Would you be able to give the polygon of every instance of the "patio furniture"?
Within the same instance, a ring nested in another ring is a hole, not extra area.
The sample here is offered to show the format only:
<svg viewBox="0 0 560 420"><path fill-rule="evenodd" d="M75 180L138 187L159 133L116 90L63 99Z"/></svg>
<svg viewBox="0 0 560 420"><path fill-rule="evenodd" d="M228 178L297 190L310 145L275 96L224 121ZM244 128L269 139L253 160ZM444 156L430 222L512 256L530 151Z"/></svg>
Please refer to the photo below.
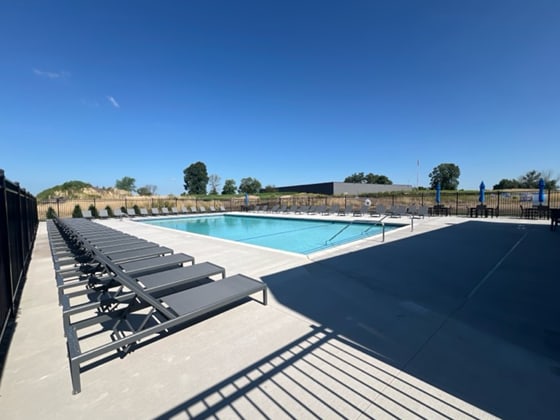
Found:
<svg viewBox="0 0 560 420"><path fill-rule="evenodd" d="M193 257L181 253L118 264L90 243L95 240L109 234L110 229L87 220L91 224L63 221L56 219L60 236L50 224L49 229L52 239L51 249L56 252L63 251L64 243L68 243L70 250L74 249L73 243L79 244L76 249L90 255L103 269L99 280L105 282L105 287L88 293L96 294L97 301L71 307L69 302L71 293L62 295L64 326L71 374L73 393L78 393L82 390L80 376L82 365L93 360L98 363L101 356L115 351L124 355L146 338L151 338L189 325L193 321L223 310L255 293L262 292L262 303L267 305L267 288L264 282L239 274L227 278L223 268L210 263L204 263L193 268L177 267L182 262L179 258L188 259ZM91 334L80 334L81 329L99 326L110 335L102 344L99 336L95 336L95 345L82 349L81 342L90 338ZM152 262L175 259L175 268L167 270L161 265L148 265ZM185 285L205 279L210 282L184 290ZM207 275L222 274L222 279L217 281L209 280ZM151 275L139 270L139 265L143 265L142 269L152 270ZM108 293L109 287L116 286L116 292ZM79 319L72 321L71 316L80 313Z"/></svg>

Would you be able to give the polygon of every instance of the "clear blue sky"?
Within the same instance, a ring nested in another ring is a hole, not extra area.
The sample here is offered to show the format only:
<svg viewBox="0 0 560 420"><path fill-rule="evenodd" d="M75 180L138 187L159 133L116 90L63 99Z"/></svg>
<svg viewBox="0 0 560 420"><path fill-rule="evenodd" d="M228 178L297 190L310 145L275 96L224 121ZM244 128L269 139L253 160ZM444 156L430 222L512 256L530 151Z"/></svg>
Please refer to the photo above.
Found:
<svg viewBox="0 0 560 420"><path fill-rule="evenodd" d="M125 175L136 179L136 186L157 185L157 194L180 194L183 190L183 170L195 161L205 162L209 173L227 179L256 178L266 187L342 180L356 171L386 175L396 184L429 185L429 171L441 163L456 163L461 169L459 189L477 189L482 179L489 188L503 178L516 178L533 169L559 177L560 115L560 0L470 0L254 1L236 0L156 1L151 0L39 1L3 1L0 6L0 166L9 178L33 193L70 180L81 180L97 186L112 186Z"/></svg>

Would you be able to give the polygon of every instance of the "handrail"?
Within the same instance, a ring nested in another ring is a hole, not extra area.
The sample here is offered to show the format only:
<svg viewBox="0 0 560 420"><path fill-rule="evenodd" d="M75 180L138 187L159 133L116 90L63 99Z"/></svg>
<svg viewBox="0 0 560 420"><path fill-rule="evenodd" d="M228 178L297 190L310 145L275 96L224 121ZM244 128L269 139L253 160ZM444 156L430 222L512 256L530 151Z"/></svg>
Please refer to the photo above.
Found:
<svg viewBox="0 0 560 420"><path fill-rule="evenodd" d="M324 242L327 243L331 241L346 229L353 223L351 222L350 222L341 229L334 235L329 239L326 241Z"/></svg>
<svg viewBox="0 0 560 420"><path fill-rule="evenodd" d="M383 222L385 218L389 217L389 215L386 215L383 217L378 221L377 221L364 231L361 233L364 234L374 227L376 226L383 225L384 225Z"/></svg>

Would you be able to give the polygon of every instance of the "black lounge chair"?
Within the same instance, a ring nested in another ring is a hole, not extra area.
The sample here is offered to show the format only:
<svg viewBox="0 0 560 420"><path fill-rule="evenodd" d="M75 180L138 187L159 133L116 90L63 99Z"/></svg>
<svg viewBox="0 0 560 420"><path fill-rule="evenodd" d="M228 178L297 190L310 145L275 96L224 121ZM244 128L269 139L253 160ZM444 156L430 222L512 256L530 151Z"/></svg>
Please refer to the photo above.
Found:
<svg viewBox="0 0 560 420"><path fill-rule="evenodd" d="M142 259L120 264L112 260L86 238L95 228L88 224L62 223L58 226L70 237L69 244L73 250L72 240L76 242L78 250L83 251L102 267L102 279L115 286L117 291L111 294L108 289L92 290L91 293L97 293L96 301L72 307L69 302L70 294L63 294L63 316L72 383L73 393L79 393L81 389L80 371L83 364L92 361L99 362L100 357L116 351L124 355L146 338L170 332L224 309L259 292L263 292L263 304L267 305L267 288L264 283L241 274L227 277L223 268L210 263L181 267L180 258L193 258L184 254L173 254L147 259ZM97 325L111 334L108 341L100 345L96 336L96 347L82 350L81 341L91 337L90 332L80 337L80 330ZM187 284L204 279L210 282L184 290ZM50 247L56 251L63 241L56 238ZM222 279L214 281L207 278L214 274L222 274ZM152 265L157 261L170 263L168 267ZM81 314L77 321L71 322L72 314ZM141 323L134 323L137 317L142 317ZM88 317L87 311L91 311L93 315ZM173 267L167 271L161 271Z"/></svg>
<svg viewBox="0 0 560 420"><path fill-rule="evenodd" d="M134 300L122 309L114 309L107 313L98 314L91 318L82 319L73 323L67 322L65 328L73 391L74 394L81 392L80 370L83 364L111 352L118 351L123 355L127 353L143 339L173 329L187 326L192 321L219 310L259 292L263 292L263 304L267 305L267 289L265 283L240 274L171 294L149 293L128 275L113 266L112 270L116 275L115 280L134 293ZM83 352L80 347L79 330L95 325L103 325L107 327L109 323L112 331L111 341ZM135 328L128 316L133 315L140 315L135 311L149 309L141 323ZM103 261L110 266L111 262ZM126 324L126 328L120 327Z"/></svg>

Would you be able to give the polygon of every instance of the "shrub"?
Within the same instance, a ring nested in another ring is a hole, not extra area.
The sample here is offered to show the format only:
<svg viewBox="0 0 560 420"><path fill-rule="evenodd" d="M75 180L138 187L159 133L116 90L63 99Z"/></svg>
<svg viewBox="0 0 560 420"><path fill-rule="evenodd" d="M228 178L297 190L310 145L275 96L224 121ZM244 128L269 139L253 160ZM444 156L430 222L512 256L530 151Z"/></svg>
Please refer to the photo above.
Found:
<svg viewBox="0 0 560 420"><path fill-rule="evenodd" d="M107 211L109 217L114 217L114 214L111 207L108 204L105 208Z"/></svg>
<svg viewBox="0 0 560 420"><path fill-rule="evenodd" d="M56 213L52 207L49 207L46 214L46 218L48 219L52 219L56 217Z"/></svg>
<svg viewBox="0 0 560 420"><path fill-rule="evenodd" d="M72 217L75 218L79 218L83 217L82 211L80 205L76 204L72 213Z"/></svg>
<svg viewBox="0 0 560 420"><path fill-rule="evenodd" d="M97 218L99 217L99 214L95 206L93 204L89 206L89 209L92 215L92 217Z"/></svg>
<svg viewBox="0 0 560 420"><path fill-rule="evenodd" d="M140 215L141 211L140 213L140 209L138 205L136 203L133 207L134 211L136 215Z"/></svg>

